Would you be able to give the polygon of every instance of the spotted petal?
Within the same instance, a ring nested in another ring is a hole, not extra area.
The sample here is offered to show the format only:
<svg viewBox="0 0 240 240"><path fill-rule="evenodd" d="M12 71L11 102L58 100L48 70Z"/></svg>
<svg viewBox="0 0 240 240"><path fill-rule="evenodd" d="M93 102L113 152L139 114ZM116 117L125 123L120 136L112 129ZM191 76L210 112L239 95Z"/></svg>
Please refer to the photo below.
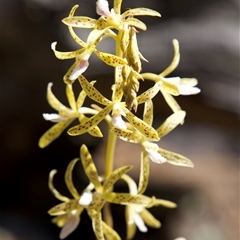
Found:
<svg viewBox="0 0 240 240"><path fill-rule="evenodd" d="M83 76L80 76L79 79L78 79L83 89L87 95L88 97L101 104L107 106L105 105L109 105L111 102L100 93L93 85L94 84L89 83L87 79Z"/></svg>
<svg viewBox="0 0 240 240"><path fill-rule="evenodd" d="M133 8L135 9L130 9L126 11L122 14L122 19L124 19L130 16L154 16L161 17L160 13L157 12L157 11L146 8Z"/></svg>
<svg viewBox="0 0 240 240"><path fill-rule="evenodd" d="M131 170L134 167L132 166L126 166L119 168L114 171L108 178L104 181L103 190L105 192L109 191L113 186L122 176L124 174Z"/></svg>
<svg viewBox="0 0 240 240"><path fill-rule="evenodd" d="M162 88L161 92L165 100L169 106L172 110L174 112L180 111L181 109L181 108L177 102L173 97L173 96L164 90ZM180 123L183 124L183 123L184 122Z"/></svg>
<svg viewBox="0 0 240 240"><path fill-rule="evenodd" d="M158 134L157 134L156 130L139 118L137 117L133 114L126 108L123 108L123 112L124 111L126 115L125 118L139 131L148 139L155 141L159 140Z"/></svg>
<svg viewBox="0 0 240 240"><path fill-rule="evenodd" d="M124 23L129 25L140 29L145 31L147 28L147 26L141 21L135 18L128 18L128 19L124 21Z"/></svg>
<svg viewBox="0 0 240 240"><path fill-rule="evenodd" d="M106 237L112 239L117 240L121 240L121 239L117 232L104 222L102 220L102 224L104 235L106 235Z"/></svg>
<svg viewBox="0 0 240 240"><path fill-rule="evenodd" d="M68 130L68 134L72 136L75 136L80 135L92 129L93 127L98 125L107 115L112 109L112 105L110 105L106 107L101 111L97 114L88 119L87 121L71 128Z"/></svg>
<svg viewBox="0 0 240 240"><path fill-rule="evenodd" d="M77 161L79 161L79 159L77 158L73 160L69 163L65 173L65 182L68 189L71 194L75 199L79 199L80 196L75 187L72 180L72 171Z"/></svg>
<svg viewBox="0 0 240 240"><path fill-rule="evenodd" d="M156 82L158 83L155 83L153 87L150 88L137 97L138 104L140 104L150 100L158 93L161 87L161 83L160 82Z"/></svg>
<svg viewBox="0 0 240 240"><path fill-rule="evenodd" d="M167 162L171 164L179 166L192 167L194 166L191 160L179 154L172 152L159 148L158 152L167 159Z"/></svg>
<svg viewBox="0 0 240 240"><path fill-rule="evenodd" d="M137 134L133 131L126 129L120 129L115 127L111 127L110 130L112 131L121 139L128 142L138 143L141 142L142 138L143 137L139 134Z"/></svg>
<svg viewBox="0 0 240 240"><path fill-rule="evenodd" d="M166 135L179 125L182 121L183 122L186 115L186 112L184 111L177 111L167 118L164 122L156 131L158 132L158 136L161 138Z"/></svg>
<svg viewBox="0 0 240 240"><path fill-rule="evenodd" d="M55 216L60 215L67 213L69 213L73 210L75 210L79 208L80 208L82 207L78 204L78 200L74 199L75 200L71 200L67 202L59 204L55 206L48 211L48 214Z"/></svg>
<svg viewBox="0 0 240 240"><path fill-rule="evenodd" d="M112 203L125 205L132 204L137 204L143 206L148 206L152 199L146 196L142 195L135 195L127 193L116 193L112 192L110 193L106 193L104 196L104 197L107 201Z"/></svg>
<svg viewBox="0 0 240 240"><path fill-rule="evenodd" d="M149 174L150 170L149 169L149 157L146 151L142 151L141 154L141 159L140 174L138 188L138 194L143 194L145 191L148 185L149 178Z"/></svg>
<svg viewBox="0 0 240 240"><path fill-rule="evenodd" d="M97 20L93 19L89 17L81 16L74 16L72 17L67 17L62 20L63 23L67 25L72 27L83 28L94 28L95 25Z"/></svg>
<svg viewBox="0 0 240 240"><path fill-rule="evenodd" d="M51 45L51 49L52 49L56 57L61 60L67 59L71 59L76 57L76 56L80 54L85 50L83 49L82 49L70 52L61 52L56 50L56 46L57 42L53 42Z"/></svg>
<svg viewBox="0 0 240 240"><path fill-rule="evenodd" d="M94 232L98 240L104 240L103 230L102 219L101 212L99 212L95 214L92 217L92 223Z"/></svg>
<svg viewBox="0 0 240 240"><path fill-rule="evenodd" d="M121 8L122 0L114 0L114 5L113 3L114 8L114 12L117 14L120 14L121 10Z"/></svg>
<svg viewBox="0 0 240 240"><path fill-rule="evenodd" d="M72 85L71 84L67 84L66 87L66 94L69 104L71 108L72 109L76 111L77 109L75 97L72 89Z"/></svg>
<svg viewBox="0 0 240 240"><path fill-rule="evenodd" d="M82 163L84 170L90 181L94 186L97 191L101 191L102 189L101 183L99 181L98 177L98 173L95 165L92 159L91 155L88 150L86 146L87 145L82 145L80 150L80 154Z"/></svg>
<svg viewBox="0 0 240 240"><path fill-rule="evenodd" d="M100 59L108 65L115 67L116 67L127 64L127 61L122 58L115 55L109 53L101 52L95 49L94 52Z"/></svg>
<svg viewBox="0 0 240 240"><path fill-rule="evenodd" d="M153 118L153 104L152 100L147 100L149 101L146 101L144 106L143 121L145 122L151 126L152 126Z"/></svg>
<svg viewBox="0 0 240 240"><path fill-rule="evenodd" d="M47 146L57 138L61 135L61 134L71 123L74 119L68 119L70 120L63 121L58 123L51 127L48 131L43 134L38 143L39 147L41 148L45 148Z"/></svg>

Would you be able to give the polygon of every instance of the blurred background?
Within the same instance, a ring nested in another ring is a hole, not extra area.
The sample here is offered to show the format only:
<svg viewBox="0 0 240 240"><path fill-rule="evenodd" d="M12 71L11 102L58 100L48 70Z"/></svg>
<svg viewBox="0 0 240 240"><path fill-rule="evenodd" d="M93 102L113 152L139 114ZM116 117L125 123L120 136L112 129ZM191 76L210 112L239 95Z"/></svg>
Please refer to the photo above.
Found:
<svg viewBox="0 0 240 240"><path fill-rule="evenodd" d="M172 38L180 41L181 62L172 76L191 77L197 78L202 91L199 95L188 97L178 97L177 101L187 113L186 123L179 127L159 142L160 147L188 156L195 164L194 170L167 165L151 165L150 184L146 194L173 201L178 204L178 208L173 210L153 208L149 211L164 224L161 229L150 229L146 235L138 232L135 239L155 239L170 240L183 235L189 240L239 240L239 79L239 2L235 0L151 0L124 1L122 8L147 7L161 12L162 18L140 17L148 26L148 32L139 32L138 37L140 50L149 63L143 63L143 72L153 71L158 74L167 67L173 56ZM38 148L38 138L53 125L42 118L42 112L53 113L46 100L46 89L48 82L54 82L53 91L62 102L66 104L65 90L62 78L72 63L72 60L60 61L56 59L49 46L54 41L58 42L57 49L64 51L75 50L77 46L69 36L67 28L60 20L67 16L74 3L81 5L76 14L96 18L95 1L89 0L1 0L1 151L0 174L1 197L0 220L1 240L19 240L58 239L60 229L51 223L47 211L59 202L53 197L48 189L47 183L50 170L57 169L58 173L55 178L55 185L62 194L69 196L64 183L64 172L69 161L79 156L79 148L82 143L87 144L101 173L103 173L104 139L95 139L87 135L71 138L65 133L48 147L42 150ZM110 96L108 90L111 86L113 69L106 66L92 55L90 65L85 75L90 80L97 79L96 87L106 96ZM126 164L135 164L130 175L138 181L140 152L138 145L124 143L119 140L116 152L116 167ZM78 229L66 239L95 239L89 218L84 211ZM157 127L171 112L160 95L154 99L155 103L154 113ZM116 205L112 207L116 229L125 240L124 207ZM88 184L80 163L74 171L75 183L80 192ZM98 46L100 50L113 52L113 41L107 41ZM142 82L140 91L147 89L152 83ZM89 32L80 30L79 35L85 40ZM119 184L117 191L126 191L124 184ZM104 122L101 126L104 132L105 126ZM89 99L86 106L92 103Z"/></svg>

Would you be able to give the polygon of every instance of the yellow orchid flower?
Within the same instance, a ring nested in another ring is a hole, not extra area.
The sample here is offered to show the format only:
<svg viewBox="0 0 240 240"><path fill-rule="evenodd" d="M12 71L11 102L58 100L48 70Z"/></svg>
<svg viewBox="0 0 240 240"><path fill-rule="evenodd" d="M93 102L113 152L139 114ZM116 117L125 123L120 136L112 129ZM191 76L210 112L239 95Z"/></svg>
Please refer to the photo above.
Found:
<svg viewBox="0 0 240 240"><path fill-rule="evenodd" d="M43 148L49 145L53 141L60 136L63 131L76 119L79 119L80 122L84 122L88 120L88 117L84 116L84 111L87 113L93 113L92 109L82 108L86 95L84 91L81 91L76 101L74 95L72 88L72 85L68 84L66 86L66 94L70 108L65 106L56 98L51 89L53 84L49 82L47 89L47 98L49 105L59 113L55 113L51 114L45 113L43 115L44 119L48 121L56 122L57 123L53 126L46 132L42 135L38 143L39 147ZM102 137L102 134L99 128L97 126L88 131L88 133L96 137ZM90 83L93 84L94 82Z"/></svg>
<svg viewBox="0 0 240 240"><path fill-rule="evenodd" d="M137 205L138 204L130 204L126 206L125 212L127 228L127 234L126 239L131 240L134 236L136 231L136 227L142 232L146 232L148 231L147 226L154 228L160 228L161 224L145 207ZM136 195L137 195L139 191L135 182L132 178L125 174L122 178L128 185L131 194ZM151 207L156 206L162 206L170 208L175 208L176 204L170 201L161 199L156 199L154 197L152 202Z"/></svg>
<svg viewBox="0 0 240 240"><path fill-rule="evenodd" d="M171 96L186 95L190 95L197 94L201 91L200 90L199 88L195 87L198 83L197 79L193 78L184 78L176 77L166 78L167 74L168 75L175 70L179 63L180 59L179 44L178 42L175 38L173 41L174 52L174 56L173 59L171 63L163 72L159 74L147 73L142 73L141 76L145 79L152 80L152 81L161 83L161 88L160 90L163 95L163 96L170 107L173 111L174 112L181 110L180 106L178 104L174 98Z"/></svg>
<svg viewBox="0 0 240 240"><path fill-rule="evenodd" d="M79 125L73 127L68 130L68 133L73 136L79 135L84 133L95 126L97 126L106 116L111 110L113 115L112 124L116 127L122 129L126 128L125 124L121 117L123 116L140 132L149 139L155 140L159 139L157 132L148 124L144 121L137 117L128 110L125 106L125 102L121 102L117 92L113 97L113 101L111 101L106 98L93 86L89 83L85 77L81 75L78 79L83 89L88 96L90 98L106 107L97 114L89 119L89 120Z"/></svg>
<svg viewBox="0 0 240 240"><path fill-rule="evenodd" d="M187 158L179 154L165 150L161 148L155 143L153 143L153 140L149 139L136 129L131 127L128 123L128 129L119 129L115 127L109 128L121 139L128 142L138 143L142 146L141 159L141 164L139 184L139 193L143 193L148 185L149 171L149 159L156 163L161 164L165 162L175 165L189 167L193 167L193 163ZM167 118L162 125L161 125L155 130L158 134L159 139L160 139L167 134L173 130L178 125L183 121L186 114L184 111L177 111ZM153 105L151 99L145 102L143 119L147 124L152 125L153 117Z"/></svg>
<svg viewBox="0 0 240 240"><path fill-rule="evenodd" d="M146 8L138 8L130 9L126 11L122 14L120 14L121 10L121 5L122 1L120 0L114 1L114 7L110 12L109 8L108 1L104 0L98 0L96 3L96 10L97 14L101 16L98 20L82 16L76 16L70 15L62 21L67 25L72 27L85 28L90 28L101 29L109 27L110 28L114 28L118 30L122 29L124 24L130 26L138 28L146 31L146 25L141 21L133 17L136 16L155 16L159 17L161 16L157 11ZM75 5L76 9L79 5Z"/></svg>
<svg viewBox="0 0 240 240"><path fill-rule="evenodd" d="M99 177L96 167L86 146L82 144L80 152L81 161L85 172L90 182L89 186L86 188L80 196L73 184L72 179L72 170L76 163L80 159L75 159L70 162L65 173L65 180L67 187L74 198L75 199L70 199L63 196L55 189L52 183L52 179L57 170L50 171L49 184L49 188L56 198L63 202L48 210L49 215L58 216L53 220L58 226L63 227L60 234L62 238L70 234L77 226L79 222L79 216L85 208L92 220L92 222L94 231L97 239L104 239L104 235L116 236L120 239L116 232L108 226L102 221L101 210L106 202L124 205L135 204L141 207L152 207L155 203L155 198L151 198L140 194L122 193L116 193L112 191L114 184L125 174L132 169L132 166L126 166L119 168L114 171L105 179L103 185L101 182L101 177Z"/></svg>
<svg viewBox="0 0 240 240"><path fill-rule="evenodd" d="M75 58L75 62L70 68L64 77L64 83L71 83L77 79L83 72L85 72L89 65L88 60L93 52L103 61L107 64L111 66L116 67L122 65L127 64L126 60L122 59L122 58L109 53L99 52L96 48L96 46L104 35L107 33L108 29L99 30L95 29L91 31L89 35L86 43L83 41L76 35L71 26L68 26L69 30L72 37L82 48L78 50L70 52L61 52L56 50L56 42L52 43L51 47L56 57L61 60L66 59L70 59ZM73 16L78 6L79 5L75 5L70 12L69 17ZM88 21L92 26L92 21Z"/></svg>
<svg viewBox="0 0 240 240"><path fill-rule="evenodd" d="M53 178L57 171L56 170L52 170L49 175L49 188L53 194L56 198L63 202L63 203L57 205L50 209L48 212L50 215L55 216L52 220L57 226L62 228L60 232L60 239L64 239L76 229L80 222L80 216L82 212L86 207L84 203L86 204L86 194L94 189L94 186L91 182L83 192L82 196L79 195L73 183L72 178L72 171L75 165L79 159L73 159L69 164L66 170L65 175L65 182L68 189L71 194L75 199L70 199L60 194L55 188L53 184ZM95 223L92 224L98 229L99 221L103 232L107 236L109 236L116 240L120 240L119 235L110 227L106 223L100 219L98 221L95 213L96 209L96 204L95 207L91 206L87 209L89 215Z"/></svg>

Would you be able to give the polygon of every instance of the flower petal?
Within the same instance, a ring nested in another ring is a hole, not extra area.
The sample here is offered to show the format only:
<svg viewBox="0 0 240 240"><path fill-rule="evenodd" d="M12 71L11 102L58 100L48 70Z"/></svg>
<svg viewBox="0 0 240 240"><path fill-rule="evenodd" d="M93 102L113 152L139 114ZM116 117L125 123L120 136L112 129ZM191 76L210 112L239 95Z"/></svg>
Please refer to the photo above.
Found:
<svg viewBox="0 0 240 240"><path fill-rule="evenodd" d="M198 94L201 90L199 88L186 85L178 85L178 88L181 95L193 95Z"/></svg>
<svg viewBox="0 0 240 240"><path fill-rule="evenodd" d="M181 108L177 102L173 97L173 96L169 94L169 93L162 89L161 92L165 100L169 106L172 110L174 112L180 111L181 109ZM183 123L184 122L180 123L183 124Z"/></svg>
<svg viewBox="0 0 240 240"><path fill-rule="evenodd" d="M122 19L124 19L130 16L156 16L161 17L160 13L159 13L156 11L151 9L145 8L133 8L135 9L130 9L126 11L122 14Z"/></svg>
<svg viewBox="0 0 240 240"><path fill-rule="evenodd" d="M100 59L108 65L115 67L116 67L127 64L127 61L122 58L115 55L109 53L101 52L95 49L94 52Z"/></svg>
<svg viewBox="0 0 240 240"><path fill-rule="evenodd" d="M77 158L73 160L69 163L65 172L65 182L68 189L71 194L75 199L79 199L80 196L75 187L72 180L72 171L77 161L79 161L79 158Z"/></svg>
<svg viewBox="0 0 240 240"><path fill-rule="evenodd" d="M96 214L92 215L92 221L93 229L95 233L97 239L100 240L104 240L103 229L102 223L102 219L101 212L97 212Z"/></svg>
<svg viewBox="0 0 240 240"><path fill-rule="evenodd" d="M153 205L151 206L163 206L169 208L176 208L177 206L177 204L171 201L167 200L153 198L153 203L152 201Z"/></svg>
<svg viewBox="0 0 240 240"><path fill-rule="evenodd" d="M168 75L175 70L178 65L180 60L179 43L175 38L172 42L173 43L174 51L174 56L172 61L168 67L161 73L158 75L164 77Z"/></svg>
<svg viewBox="0 0 240 240"><path fill-rule="evenodd" d="M112 239L117 240L121 240L121 239L117 232L103 221L102 220L102 224L104 235L106 235L106 237Z"/></svg>
<svg viewBox="0 0 240 240"><path fill-rule="evenodd" d="M166 158L168 163L179 166L189 167L193 167L194 166L191 160L179 154L172 152L159 148L159 150L158 150L160 154Z"/></svg>
<svg viewBox="0 0 240 240"><path fill-rule="evenodd" d="M72 84L66 84L66 94L68 101L69 104L72 110L76 111L77 109L76 102L73 90L72 89Z"/></svg>
<svg viewBox="0 0 240 240"><path fill-rule="evenodd" d="M70 26L68 26L69 31L71 36L74 40L74 41L80 45L80 46L85 47L87 46L87 44L79 38L73 30L74 29ZM69 14L69 17L73 17L76 10L79 6L80 5L75 5L71 10Z"/></svg>
<svg viewBox="0 0 240 240"><path fill-rule="evenodd" d="M147 28L146 24L139 20L135 18L129 18L125 20L124 23L130 25L128 26L132 26L140 29L145 31Z"/></svg>
<svg viewBox="0 0 240 240"><path fill-rule="evenodd" d="M137 204L141 206L147 206L151 203L152 199L146 196L142 195L138 195L126 193L119 193L111 192L105 194L104 197L106 200L107 201L112 203L125 205L132 204Z"/></svg>
<svg viewBox="0 0 240 240"><path fill-rule="evenodd" d="M54 176L57 172L57 170L53 170L49 173L49 177L48 184L49 188L53 195L58 199L63 202L68 202L70 199L60 194L56 189L53 184L53 178Z"/></svg>
<svg viewBox="0 0 240 240"><path fill-rule="evenodd" d="M114 5L113 3L114 9L114 11L116 14L120 14L121 12L121 8L122 0L114 0Z"/></svg>
<svg viewBox="0 0 240 240"><path fill-rule="evenodd" d="M61 60L67 59L71 59L76 57L78 54L82 53L84 49L76 50L78 51L66 52L61 52L56 50L56 46L57 42L53 42L51 45L51 49L53 50L56 57Z"/></svg>
<svg viewBox="0 0 240 240"><path fill-rule="evenodd" d="M47 90L47 100L50 106L54 109L59 112L60 110L68 112L69 111L71 110L69 109L62 104L55 96L52 91L52 89L53 83L49 82L51 83L48 83Z"/></svg>
<svg viewBox="0 0 240 240"><path fill-rule="evenodd" d="M146 101L144 106L143 121L145 122L151 126L152 126L153 118L153 104L152 100L147 100L149 101Z"/></svg>
<svg viewBox="0 0 240 240"><path fill-rule="evenodd" d="M80 220L80 217L78 216L72 215L72 216L68 221L63 227L61 230L59 238L62 239L66 238L70 234L76 229L79 224Z"/></svg>
<svg viewBox="0 0 240 240"><path fill-rule="evenodd" d="M136 227L133 217L134 217L135 207L134 205L127 205L126 208L125 212L127 228L127 234L126 239L128 240L132 239L135 235L136 231Z"/></svg>
<svg viewBox="0 0 240 240"><path fill-rule="evenodd" d="M67 202L59 204L55 206L48 211L48 214L51 215L55 216L60 215L67 213L69 213L73 210L77 210L77 209L82 207L79 205L77 200L75 199L73 200L71 200Z"/></svg>
<svg viewBox="0 0 240 240"><path fill-rule="evenodd" d="M93 116L85 122L73 127L68 130L68 134L72 136L75 136L80 135L87 132L93 128L93 127L98 125L107 115L112 109L112 105L110 105L106 107L101 111L97 114Z"/></svg>
<svg viewBox="0 0 240 240"><path fill-rule="evenodd" d="M143 150L141 153L141 159L140 174L138 188L138 194L143 194L145 191L148 185L149 177L149 171L150 173L149 164L149 157L147 152Z"/></svg>
<svg viewBox="0 0 240 240"><path fill-rule="evenodd" d="M83 28L93 28L95 25L97 20L94 19L89 17L81 16L74 16L72 17L67 17L62 20L63 23L67 25L72 27Z"/></svg>
<svg viewBox="0 0 240 240"><path fill-rule="evenodd" d="M139 213L139 214L143 220L146 224L148 226L154 228L160 228L161 226L161 225L160 221L155 218L149 211L143 208L144 209L140 212Z"/></svg>
<svg viewBox="0 0 240 240"><path fill-rule="evenodd" d="M43 113L43 118L47 121L56 122L54 123L65 121L69 118L65 117L64 117L58 114L54 114L53 112L53 114Z"/></svg>
<svg viewBox="0 0 240 240"><path fill-rule="evenodd" d="M126 129L120 129L115 127L111 127L110 130L114 132L119 138L125 141L130 142L138 143L142 141L142 136L139 134L137 134L133 131Z"/></svg>
<svg viewBox="0 0 240 240"><path fill-rule="evenodd" d="M50 144L52 142L61 135L61 134L71 123L74 119L68 119L70 120L63 121L58 123L53 126L46 132L42 135L38 143L38 144L40 148L44 148Z"/></svg>
<svg viewBox="0 0 240 240"><path fill-rule="evenodd" d="M89 83L87 79L83 76L80 76L79 79L78 79L81 85L83 90L84 90L88 97L101 104L107 106L105 105L109 105L111 102L100 93L93 85L94 84Z"/></svg>
<svg viewBox="0 0 240 240"><path fill-rule="evenodd" d="M134 217L134 221L139 230L139 231L143 232L147 232L148 230L143 220L140 215L136 212L135 211Z"/></svg>
<svg viewBox="0 0 240 240"><path fill-rule="evenodd" d="M194 78L181 78L180 81L180 85L186 85L194 87L195 86L198 84L198 80Z"/></svg>
<svg viewBox="0 0 240 240"><path fill-rule="evenodd" d="M94 186L97 191L101 191L102 190L102 186L100 182L99 181L98 177L98 173L95 165L92 159L91 155L88 150L86 146L86 145L83 144L80 149L80 154L82 163L85 173L89 179L90 181Z"/></svg>
<svg viewBox="0 0 240 240"><path fill-rule="evenodd" d="M111 175L107 177L108 178L104 181L103 188L103 192L107 192L107 191L111 190L111 189L113 186L122 176L123 175L129 171L134 167L132 166L125 166L120 168L119 168L115 170L115 171L111 173Z"/></svg>
<svg viewBox="0 0 240 240"><path fill-rule="evenodd" d="M107 17L110 13L109 8L109 4L107 0L98 0L96 3L96 13L101 16Z"/></svg>
<svg viewBox="0 0 240 240"><path fill-rule="evenodd" d="M158 132L158 136L161 138L166 135L179 125L182 121L183 122L186 115L186 112L184 111L177 111L167 118L164 122L156 131Z"/></svg>
<svg viewBox="0 0 240 240"><path fill-rule="evenodd" d="M145 148L146 152L147 152L149 157L154 163L161 164L167 161L165 157L164 157L159 153L158 152L148 148Z"/></svg>
<svg viewBox="0 0 240 240"><path fill-rule="evenodd" d="M139 131L148 139L155 141L159 140L158 134L157 134L156 130L139 118L137 117L133 114L126 108L123 108L124 111L126 115L125 118Z"/></svg>
<svg viewBox="0 0 240 240"><path fill-rule="evenodd" d="M73 81L77 79L81 74L85 72L89 65L89 64L88 60L81 60L79 61L77 60L74 68L71 68L71 72L69 72L69 74L67 78L68 80Z"/></svg>
<svg viewBox="0 0 240 240"><path fill-rule="evenodd" d="M127 127L125 121L124 122L121 116L121 115L114 114L112 117L112 122L113 126L117 128L122 130L127 129Z"/></svg>
<svg viewBox="0 0 240 240"><path fill-rule="evenodd" d="M145 103L145 102L150 100L160 91L161 87L161 82L156 82L158 83L155 83L153 87L150 88L137 97L138 104Z"/></svg>

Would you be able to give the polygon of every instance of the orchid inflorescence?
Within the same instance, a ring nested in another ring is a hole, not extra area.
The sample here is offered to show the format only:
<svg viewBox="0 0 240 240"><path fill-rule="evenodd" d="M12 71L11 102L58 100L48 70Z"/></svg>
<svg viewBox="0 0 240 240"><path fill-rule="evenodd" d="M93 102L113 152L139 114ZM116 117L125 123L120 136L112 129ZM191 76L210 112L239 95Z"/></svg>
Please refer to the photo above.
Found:
<svg viewBox="0 0 240 240"><path fill-rule="evenodd" d="M69 127L72 122L77 119L80 123L68 129L67 133L72 136L76 136L87 133L95 137L104 137L98 125L101 121L106 120L109 131L105 159L105 174L100 176L86 145L80 146L80 158L73 159L68 165L65 175L65 183L73 198L65 197L56 190L53 184L53 180L56 170L51 171L49 177L49 187L54 196L62 202L49 210L50 215L55 216L52 221L61 228L60 239L66 238L79 225L81 213L86 210L92 221L93 229L97 239L121 239L117 232L112 228L112 217L109 203L126 205L126 227L127 231L126 238L131 240L134 236L137 228L143 232L147 232L147 227L159 228L162 224L146 209L156 206L164 206L172 209L177 205L170 201L149 197L144 194L148 184L150 168L150 160L157 164L168 163L180 166L193 167L193 163L187 158L179 154L160 148L156 142L179 125L183 124L186 113L180 107L173 96L196 94L200 92L195 78L165 77L176 68L180 60L179 45L177 40L173 39L174 56L170 65L161 74L147 73L142 73L141 61L147 61L139 51L137 40L138 29L146 31L146 24L134 17L143 15L160 17L159 13L153 10L145 8L128 9L121 14L121 8L122 0L114 0L113 7L110 11L108 1L104 0L97 0L96 5L96 13L101 16L97 19L74 15L78 5L74 6L67 17L62 20L68 27L71 36L76 43L80 45L80 49L70 52L61 52L56 50L56 42L52 43L52 49L56 57L60 59L76 59L63 78L66 88L66 94L70 107L64 106L55 96L52 91L52 83L48 83L47 94L47 99L52 108L59 112L51 114L44 113L43 118L56 123L39 139L39 147L44 148L61 135L64 130ZM98 58L107 64L115 68L114 81L111 89L112 93L111 100L104 97L94 86L95 81L89 82L83 75L89 66L88 60L93 52ZM138 185L127 173L134 167L129 165L113 170L114 154L117 139L141 145L141 164L139 181ZM153 110L154 104L152 100L160 91L173 112L157 129L153 128ZM84 170L89 180L89 184L80 195L73 184L72 171L77 161L81 161ZM113 38L116 44L116 55L97 50L99 43L107 38ZM113 191L114 185L121 178L129 187L129 193L117 193ZM75 32L73 28L87 28L91 29L86 42L80 39ZM141 80L150 80L154 82L153 86L141 94L137 94ZM76 80L80 85L82 90L76 99L73 90L73 86ZM140 104L144 104L143 118L139 118L134 114ZM97 102L89 107L83 106L86 96Z"/></svg>

